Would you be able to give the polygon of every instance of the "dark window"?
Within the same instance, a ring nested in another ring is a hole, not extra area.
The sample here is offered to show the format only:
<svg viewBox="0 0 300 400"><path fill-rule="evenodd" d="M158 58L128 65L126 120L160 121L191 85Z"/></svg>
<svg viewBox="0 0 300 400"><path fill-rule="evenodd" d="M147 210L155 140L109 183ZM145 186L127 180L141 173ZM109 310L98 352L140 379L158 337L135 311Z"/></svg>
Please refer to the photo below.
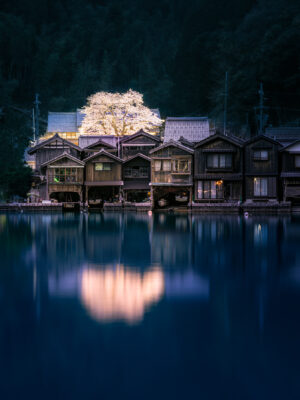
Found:
<svg viewBox="0 0 300 400"><path fill-rule="evenodd" d="M232 166L232 154L209 154L207 157L207 168L216 169L220 169L224 168L224 169L233 167Z"/></svg>
<svg viewBox="0 0 300 400"><path fill-rule="evenodd" d="M255 150L253 154L253 158L254 160L258 160L265 161L269 159L269 152L266 150Z"/></svg>
<svg viewBox="0 0 300 400"><path fill-rule="evenodd" d="M124 177L129 178L143 178L143 177L147 178L149 169L146 167L140 167L136 166L138 167L134 167L130 168L130 167L124 169Z"/></svg>
<svg viewBox="0 0 300 400"><path fill-rule="evenodd" d="M295 155L295 166L296 168L300 168L300 155Z"/></svg>

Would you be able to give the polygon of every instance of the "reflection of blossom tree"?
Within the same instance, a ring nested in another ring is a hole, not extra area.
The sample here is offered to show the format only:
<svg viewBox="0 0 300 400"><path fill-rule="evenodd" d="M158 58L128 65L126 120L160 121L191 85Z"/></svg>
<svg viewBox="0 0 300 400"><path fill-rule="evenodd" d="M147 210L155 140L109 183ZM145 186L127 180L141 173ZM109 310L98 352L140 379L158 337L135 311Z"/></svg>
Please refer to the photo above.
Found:
<svg viewBox="0 0 300 400"><path fill-rule="evenodd" d="M121 265L115 270L110 268L105 270L88 269L83 271L81 286L81 297L83 303L92 317L100 321L124 320L131 323L137 322L142 319L147 307L159 300L163 294L164 290L164 276L162 270L159 268L148 271L143 274L136 271L127 270Z"/></svg>
<svg viewBox="0 0 300 400"><path fill-rule="evenodd" d="M143 95L131 89L123 94L118 93L98 92L88 98L88 104L81 110L85 115L80 129L80 133L85 134L95 134L108 135L113 134L117 136L129 135L134 133L141 129L150 133L156 132L163 121L152 111L143 104Z"/></svg>

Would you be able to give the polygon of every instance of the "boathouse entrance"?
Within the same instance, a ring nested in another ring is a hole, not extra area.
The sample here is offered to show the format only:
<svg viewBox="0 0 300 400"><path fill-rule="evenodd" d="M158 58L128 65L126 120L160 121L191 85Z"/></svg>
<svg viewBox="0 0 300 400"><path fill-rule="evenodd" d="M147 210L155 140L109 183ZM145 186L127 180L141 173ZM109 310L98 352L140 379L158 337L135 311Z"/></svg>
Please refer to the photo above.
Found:
<svg viewBox="0 0 300 400"><path fill-rule="evenodd" d="M51 200L55 200L60 203L74 203L78 202L79 203L81 201L80 196L78 193L74 192L52 192L49 197L50 197Z"/></svg>
<svg viewBox="0 0 300 400"><path fill-rule="evenodd" d="M153 204L154 208L159 209L171 207L182 207L180 206L187 207L192 201L192 191L191 187L187 187L185 186L181 187L165 186L152 187Z"/></svg>

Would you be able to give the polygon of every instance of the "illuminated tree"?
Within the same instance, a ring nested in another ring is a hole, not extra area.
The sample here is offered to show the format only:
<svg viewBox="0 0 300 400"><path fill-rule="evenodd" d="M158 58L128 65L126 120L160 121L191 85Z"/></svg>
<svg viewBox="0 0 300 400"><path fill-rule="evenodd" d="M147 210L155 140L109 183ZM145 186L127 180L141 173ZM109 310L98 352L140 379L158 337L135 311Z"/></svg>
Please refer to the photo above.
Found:
<svg viewBox="0 0 300 400"><path fill-rule="evenodd" d="M141 129L149 133L154 134L158 132L162 121L155 113L143 104L143 95L131 89L125 93L119 93L99 92L92 95L87 99L87 105L81 109L85 115L80 130L80 134L113 135L120 136L132 134Z"/></svg>

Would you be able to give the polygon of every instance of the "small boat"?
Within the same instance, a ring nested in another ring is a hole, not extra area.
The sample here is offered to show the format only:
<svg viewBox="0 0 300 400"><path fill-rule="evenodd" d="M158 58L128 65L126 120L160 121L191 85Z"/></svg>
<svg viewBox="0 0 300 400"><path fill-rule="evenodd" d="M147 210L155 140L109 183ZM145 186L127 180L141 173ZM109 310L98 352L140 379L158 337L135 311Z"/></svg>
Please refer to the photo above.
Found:
<svg viewBox="0 0 300 400"><path fill-rule="evenodd" d="M163 199L158 200L158 203L159 207L164 207L168 205L168 201L166 199L162 198Z"/></svg>
<svg viewBox="0 0 300 400"><path fill-rule="evenodd" d="M175 198L176 202L181 202L179 203L187 202L188 200L188 196L186 195L176 195Z"/></svg>

